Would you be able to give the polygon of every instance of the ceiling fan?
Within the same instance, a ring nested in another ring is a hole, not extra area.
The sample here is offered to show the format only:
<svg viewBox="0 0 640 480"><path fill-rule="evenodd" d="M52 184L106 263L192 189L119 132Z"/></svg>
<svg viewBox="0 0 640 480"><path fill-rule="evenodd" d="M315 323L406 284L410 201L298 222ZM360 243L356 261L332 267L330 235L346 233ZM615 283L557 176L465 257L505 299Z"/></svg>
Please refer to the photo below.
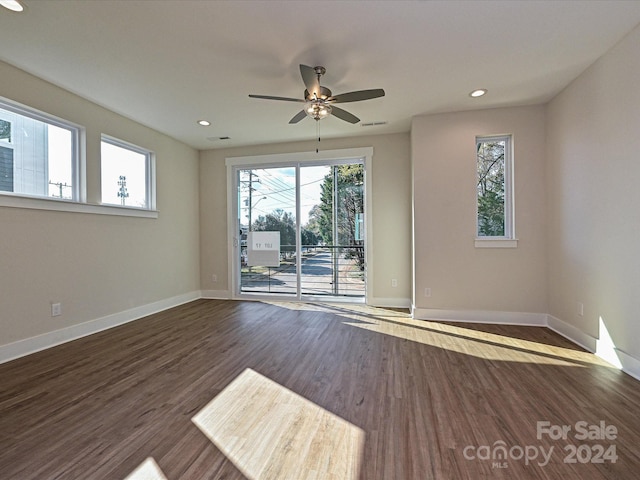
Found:
<svg viewBox="0 0 640 480"><path fill-rule="evenodd" d="M354 124L360 121L358 117L334 105L338 103L343 103L367 100L384 96L386 92L382 89L359 90L333 96L330 89L320 85L320 78L327 70L321 66L312 67L300 64L300 71L305 86L304 99L250 94L249 97L253 98L284 101L305 103L304 109L299 112L290 120L288 124L296 124L308 115L317 121L332 115L347 122Z"/></svg>

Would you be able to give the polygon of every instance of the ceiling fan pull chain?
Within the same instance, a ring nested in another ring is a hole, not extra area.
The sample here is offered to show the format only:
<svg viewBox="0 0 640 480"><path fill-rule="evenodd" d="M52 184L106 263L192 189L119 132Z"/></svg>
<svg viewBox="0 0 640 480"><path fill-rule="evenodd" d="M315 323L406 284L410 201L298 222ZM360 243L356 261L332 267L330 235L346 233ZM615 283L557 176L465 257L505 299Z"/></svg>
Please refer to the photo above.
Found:
<svg viewBox="0 0 640 480"><path fill-rule="evenodd" d="M316 120L316 127L318 140L318 144L316 149L316 153L319 153L319 147L321 139L320 134L320 125L319 120Z"/></svg>

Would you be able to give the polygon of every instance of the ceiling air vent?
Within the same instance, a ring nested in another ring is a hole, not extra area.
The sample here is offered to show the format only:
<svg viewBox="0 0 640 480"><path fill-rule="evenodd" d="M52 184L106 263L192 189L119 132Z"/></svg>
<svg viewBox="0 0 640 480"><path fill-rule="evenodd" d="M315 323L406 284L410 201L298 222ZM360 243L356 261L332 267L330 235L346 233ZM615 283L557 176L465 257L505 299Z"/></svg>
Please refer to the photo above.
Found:
<svg viewBox="0 0 640 480"><path fill-rule="evenodd" d="M362 127L366 127L377 126L385 125L389 122L383 121L377 121L375 122L362 123L361 125Z"/></svg>
<svg viewBox="0 0 640 480"><path fill-rule="evenodd" d="M230 137L228 136L221 136L219 137L206 137L206 139L212 142L230 140Z"/></svg>

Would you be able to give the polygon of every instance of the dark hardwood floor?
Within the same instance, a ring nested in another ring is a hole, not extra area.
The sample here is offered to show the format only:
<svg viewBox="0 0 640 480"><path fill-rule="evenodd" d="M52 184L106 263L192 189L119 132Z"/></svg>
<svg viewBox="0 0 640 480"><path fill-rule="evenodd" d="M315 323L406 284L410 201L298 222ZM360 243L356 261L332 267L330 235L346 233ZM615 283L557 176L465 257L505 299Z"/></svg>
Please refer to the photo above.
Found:
<svg viewBox="0 0 640 480"><path fill-rule="evenodd" d="M0 365L0 479L124 479L142 465L155 464L158 478L174 479L359 479L363 480L442 479L635 479L640 477L640 383L544 328L461 324L417 321L401 311L358 306L199 300L110 330ZM283 426L277 435L265 431L265 425ZM551 437L567 425L566 439ZM604 438L579 438L582 431Z"/></svg>

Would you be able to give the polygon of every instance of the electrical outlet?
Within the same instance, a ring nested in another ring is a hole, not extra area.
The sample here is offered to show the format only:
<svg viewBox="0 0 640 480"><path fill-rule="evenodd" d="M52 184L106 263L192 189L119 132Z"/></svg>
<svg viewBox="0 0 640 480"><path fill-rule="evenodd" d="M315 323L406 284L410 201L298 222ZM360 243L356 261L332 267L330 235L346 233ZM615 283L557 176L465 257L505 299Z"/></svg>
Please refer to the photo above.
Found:
<svg viewBox="0 0 640 480"><path fill-rule="evenodd" d="M431 288L425 288L424 291L424 297L431 297Z"/></svg>
<svg viewBox="0 0 640 480"><path fill-rule="evenodd" d="M52 317L59 316L62 314L61 305L61 303L52 303L51 306L51 315Z"/></svg>
<svg viewBox="0 0 640 480"><path fill-rule="evenodd" d="M392 279L391 282L391 286L393 287L397 287L398 285L397 279Z"/></svg>
<svg viewBox="0 0 640 480"><path fill-rule="evenodd" d="M216 274L212 274L211 277L212 282L215 283L217 282L217 276Z"/></svg>

